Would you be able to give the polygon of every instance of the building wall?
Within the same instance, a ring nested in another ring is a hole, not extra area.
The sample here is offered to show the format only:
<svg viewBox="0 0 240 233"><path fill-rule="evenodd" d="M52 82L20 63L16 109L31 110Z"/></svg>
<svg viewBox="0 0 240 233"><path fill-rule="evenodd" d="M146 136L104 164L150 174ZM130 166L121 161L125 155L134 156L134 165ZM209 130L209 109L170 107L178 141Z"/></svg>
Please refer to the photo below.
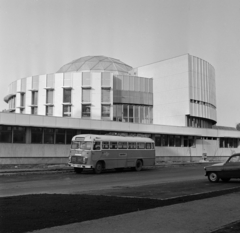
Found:
<svg viewBox="0 0 240 233"><path fill-rule="evenodd" d="M186 116L200 117L204 119L212 120L216 122L216 104L215 81L215 76L214 69L210 64L203 60L187 54L185 55L162 61L136 68L135 71L136 75L152 78L154 83L153 88L154 98L153 119L155 124L187 126Z"/></svg>

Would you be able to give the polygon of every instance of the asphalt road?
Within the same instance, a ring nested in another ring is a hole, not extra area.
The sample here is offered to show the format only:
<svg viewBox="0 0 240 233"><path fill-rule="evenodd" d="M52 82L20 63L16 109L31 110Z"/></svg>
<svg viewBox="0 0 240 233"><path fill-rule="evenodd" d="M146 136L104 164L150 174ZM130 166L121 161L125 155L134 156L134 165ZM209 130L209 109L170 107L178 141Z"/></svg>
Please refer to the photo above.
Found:
<svg viewBox="0 0 240 233"><path fill-rule="evenodd" d="M196 166L162 167L147 168L140 172L136 172L128 170L122 172L108 171L99 175L94 174L90 171L85 172L82 174L75 174L74 172L39 174L22 174L6 176L0 176L0 197L21 195L46 193L50 194L54 193L61 194L76 194L93 192L96 193L107 192L103 190L116 190L119 194L121 190L125 190L123 195L126 195L126 189L130 190L137 187L144 186L142 190L148 190L145 186L159 184L161 186L160 190L165 190L162 195L158 194L158 198L164 198L171 197L169 190L174 190L172 193L176 196L186 195L204 192L208 190L228 189L239 185L239 181L235 181L225 184L221 183L217 184L210 184L204 174L204 165L198 165ZM150 194L141 194L145 196ZM177 189L179 193L175 193Z"/></svg>

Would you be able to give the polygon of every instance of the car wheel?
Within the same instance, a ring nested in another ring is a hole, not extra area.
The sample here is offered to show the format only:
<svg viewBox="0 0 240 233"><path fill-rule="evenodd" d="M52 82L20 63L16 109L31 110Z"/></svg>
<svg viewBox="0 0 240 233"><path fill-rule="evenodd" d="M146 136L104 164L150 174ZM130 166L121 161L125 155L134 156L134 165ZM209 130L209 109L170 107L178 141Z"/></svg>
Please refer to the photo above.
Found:
<svg viewBox="0 0 240 233"><path fill-rule="evenodd" d="M143 164L141 160L137 160L136 163L136 165L134 169L136 170L134 171L141 171L142 169Z"/></svg>
<svg viewBox="0 0 240 233"><path fill-rule="evenodd" d="M78 174L82 173L83 169L84 168L74 168L75 173L79 173Z"/></svg>
<svg viewBox="0 0 240 233"><path fill-rule="evenodd" d="M210 172L208 175L208 177L209 181L215 183L219 181L219 177L217 173L213 172Z"/></svg>
<svg viewBox="0 0 240 233"><path fill-rule="evenodd" d="M98 174L102 173L103 169L103 163L101 162L97 162L97 163L94 169L95 174Z"/></svg>
<svg viewBox="0 0 240 233"><path fill-rule="evenodd" d="M220 179L224 182L229 182L230 180L230 178L222 178Z"/></svg>

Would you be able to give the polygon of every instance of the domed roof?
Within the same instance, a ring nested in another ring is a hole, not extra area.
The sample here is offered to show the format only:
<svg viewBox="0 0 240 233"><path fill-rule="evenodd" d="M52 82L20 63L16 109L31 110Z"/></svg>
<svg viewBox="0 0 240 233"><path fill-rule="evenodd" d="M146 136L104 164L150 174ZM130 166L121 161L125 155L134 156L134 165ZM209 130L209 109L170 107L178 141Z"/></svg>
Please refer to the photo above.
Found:
<svg viewBox="0 0 240 233"><path fill-rule="evenodd" d="M57 72L58 73L75 72L79 72L84 70L88 70L93 71L93 70L102 71L107 71L116 72L121 74L124 73L128 73L131 69L132 71L132 67L124 63L117 59L112 58L103 56L87 56L75 60L61 67Z"/></svg>

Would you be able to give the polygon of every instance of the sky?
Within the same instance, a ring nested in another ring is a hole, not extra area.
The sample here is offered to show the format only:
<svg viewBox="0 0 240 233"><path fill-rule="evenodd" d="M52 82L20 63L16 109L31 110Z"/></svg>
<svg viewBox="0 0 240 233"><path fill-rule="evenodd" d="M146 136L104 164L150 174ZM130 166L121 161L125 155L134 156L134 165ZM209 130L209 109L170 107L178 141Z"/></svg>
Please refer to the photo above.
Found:
<svg viewBox="0 0 240 233"><path fill-rule="evenodd" d="M118 59L132 67L136 67L156 62L188 53L209 62L215 69L217 104L217 125L235 127L240 120L240 0L121 0L0 0L0 111L9 107L3 100L8 93L8 86L12 81L22 78L36 75L54 73L63 65L75 59L86 56L102 55Z"/></svg>

